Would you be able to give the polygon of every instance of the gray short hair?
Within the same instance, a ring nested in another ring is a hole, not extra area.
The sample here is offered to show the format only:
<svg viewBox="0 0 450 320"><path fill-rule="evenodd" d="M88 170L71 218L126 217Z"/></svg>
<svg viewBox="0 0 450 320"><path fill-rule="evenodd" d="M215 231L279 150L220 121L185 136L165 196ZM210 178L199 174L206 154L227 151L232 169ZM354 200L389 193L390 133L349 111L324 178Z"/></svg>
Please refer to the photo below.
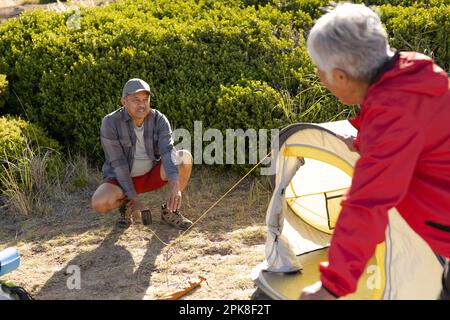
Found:
<svg viewBox="0 0 450 320"><path fill-rule="evenodd" d="M328 78L333 69L338 68L346 72L353 78L359 81L370 82L376 74L378 68L391 57L393 53L389 45L386 32L382 25L378 15L363 4L340 3L331 11L319 18L310 32L307 42L308 53L315 64L326 73Z"/></svg>

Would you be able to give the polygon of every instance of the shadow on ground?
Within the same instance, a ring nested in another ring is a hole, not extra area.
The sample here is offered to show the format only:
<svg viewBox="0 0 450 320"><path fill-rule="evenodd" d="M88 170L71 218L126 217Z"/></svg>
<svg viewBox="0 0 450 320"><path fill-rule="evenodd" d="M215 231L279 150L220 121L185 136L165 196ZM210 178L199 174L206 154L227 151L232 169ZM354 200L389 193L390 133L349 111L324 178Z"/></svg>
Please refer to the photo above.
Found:
<svg viewBox="0 0 450 320"><path fill-rule="evenodd" d="M272 300L271 298L260 289L258 288L252 295L250 299L253 300Z"/></svg>
<svg viewBox="0 0 450 320"><path fill-rule="evenodd" d="M117 243L119 239L126 229L121 229L116 225L95 250L78 255L52 276L44 285L39 292L34 295L35 299L115 299L129 299L138 300L143 299L150 284L150 279L152 272L155 268L155 261L164 246L161 242L153 238L148 239L145 255L137 268L130 252ZM176 236L177 232L166 232L163 241L168 242ZM79 288L76 288L76 282L74 270L78 269L80 275Z"/></svg>

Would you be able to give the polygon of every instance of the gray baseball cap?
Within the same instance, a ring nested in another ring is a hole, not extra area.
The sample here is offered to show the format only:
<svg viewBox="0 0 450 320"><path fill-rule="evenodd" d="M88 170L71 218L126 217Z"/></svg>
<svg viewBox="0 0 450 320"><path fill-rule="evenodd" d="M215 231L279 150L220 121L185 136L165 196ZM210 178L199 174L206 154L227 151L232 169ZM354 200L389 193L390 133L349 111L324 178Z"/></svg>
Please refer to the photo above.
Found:
<svg viewBox="0 0 450 320"><path fill-rule="evenodd" d="M138 78L134 78L129 80L128 80L126 84L124 86L122 92L122 97L125 97L131 94L136 93L142 91L146 91L151 95L153 94L152 93L149 86L144 80Z"/></svg>

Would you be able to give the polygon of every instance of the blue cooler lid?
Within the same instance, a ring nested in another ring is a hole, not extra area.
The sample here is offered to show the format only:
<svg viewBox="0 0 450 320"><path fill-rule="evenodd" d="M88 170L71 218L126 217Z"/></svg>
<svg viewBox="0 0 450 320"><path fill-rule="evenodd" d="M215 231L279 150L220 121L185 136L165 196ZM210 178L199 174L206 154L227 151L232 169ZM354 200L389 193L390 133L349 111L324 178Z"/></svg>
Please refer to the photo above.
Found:
<svg viewBox="0 0 450 320"><path fill-rule="evenodd" d="M12 248L8 248L0 252L0 276L1 276L14 270L19 267L20 263L20 255L18 251L16 249Z"/></svg>

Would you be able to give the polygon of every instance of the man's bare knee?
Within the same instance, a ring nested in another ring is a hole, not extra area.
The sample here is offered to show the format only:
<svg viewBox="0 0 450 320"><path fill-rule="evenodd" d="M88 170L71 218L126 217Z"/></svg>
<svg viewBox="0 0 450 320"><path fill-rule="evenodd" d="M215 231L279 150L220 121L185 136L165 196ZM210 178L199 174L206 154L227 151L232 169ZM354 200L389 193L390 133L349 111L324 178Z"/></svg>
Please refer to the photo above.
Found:
<svg viewBox="0 0 450 320"><path fill-rule="evenodd" d="M192 165L193 161L193 158L191 154L188 150L178 150L177 153L177 162L181 165Z"/></svg>
<svg viewBox="0 0 450 320"><path fill-rule="evenodd" d="M104 183L98 188L92 197L91 202L91 206L93 210L99 213L105 213L110 211L118 207L123 199L124 195L122 191L116 186L111 184Z"/></svg>
<svg viewBox="0 0 450 320"><path fill-rule="evenodd" d="M105 213L111 210L112 204L107 201L93 197L91 200L91 206L94 211L98 213Z"/></svg>
<svg viewBox="0 0 450 320"><path fill-rule="evenodd" d="M103 213L104 211L104 207L101 202L102 201L99 201L93 197L92 196L91 202L91 206L93 210L97 213Z"/></svg>

